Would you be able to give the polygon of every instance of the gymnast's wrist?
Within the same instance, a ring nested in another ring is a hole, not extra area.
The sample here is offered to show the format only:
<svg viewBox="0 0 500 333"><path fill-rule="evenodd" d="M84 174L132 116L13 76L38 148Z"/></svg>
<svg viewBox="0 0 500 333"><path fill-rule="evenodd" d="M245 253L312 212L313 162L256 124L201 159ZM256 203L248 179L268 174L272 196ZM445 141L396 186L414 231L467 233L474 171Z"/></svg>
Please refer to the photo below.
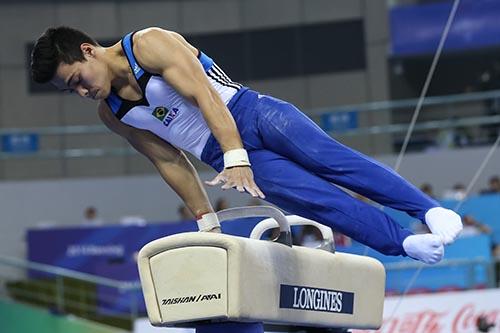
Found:
<svg viewBox="0 0 500 333"><path fill-rule="evenodd" d="M200 214L196 216L197 223L199 230L203 232L214 231L214 229L216 229L220 230L220 225L219 220L217 214L213 212L209 212L209 213Z"/></svg>
<svg viewBox="0 0 500 333"><path fill-rule="evenodd" d="M226 169L234 167L245 166L250 166L251 164L250 165L248 154L246 150L242 148L238 148L240 149L233 149L229 150L224 153L224 168Z"/></svg>

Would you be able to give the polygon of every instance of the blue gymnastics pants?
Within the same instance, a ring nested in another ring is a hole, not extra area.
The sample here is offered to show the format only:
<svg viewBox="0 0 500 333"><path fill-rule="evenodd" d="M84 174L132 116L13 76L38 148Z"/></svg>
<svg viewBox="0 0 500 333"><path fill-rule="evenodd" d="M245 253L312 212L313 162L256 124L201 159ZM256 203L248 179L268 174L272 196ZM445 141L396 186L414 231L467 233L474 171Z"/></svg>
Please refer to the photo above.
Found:
<svg viewBox="0 0 500 333"><path fill-rule="evenodd" d="M235 120L252 165L255 182L264 193L267 201L274 204L287 212L320 222L386 255L406 255L402 245L403 240L412 233L403 227L382 211L349 195L333 184L337 184L383 205L403 211L423 221L426 210L439 205L388 167L362 154L339 143L328 135L306 116L290 103L243 88L231 100L228 106ZM203 150L201 159L219 172L223 170L223 154L219 145L212 134Z"/></svg>

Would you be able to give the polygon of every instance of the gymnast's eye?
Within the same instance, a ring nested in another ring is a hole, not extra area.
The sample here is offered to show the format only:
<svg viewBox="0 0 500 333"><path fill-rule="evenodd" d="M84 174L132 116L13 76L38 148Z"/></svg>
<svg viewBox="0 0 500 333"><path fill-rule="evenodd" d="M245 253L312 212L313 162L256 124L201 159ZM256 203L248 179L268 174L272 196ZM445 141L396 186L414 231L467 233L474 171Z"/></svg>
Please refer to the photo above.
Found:
<svg viewBox="0 0 500 333"><path fill-rule="evenodd" d="M70 84L69 83L69 88L64 90L64 91L69 93L72 94L76 93L76 89L75 89L81 82L81 77L79 76L75 77L77 78L72 78Z"/></svg>
<svg viewBox="0 0 500 333"><path fill-rule="evenodd" d="M81 78L82 77L78 76L73 80L72 85L74 87L78 86L81 82Z"/></svg>

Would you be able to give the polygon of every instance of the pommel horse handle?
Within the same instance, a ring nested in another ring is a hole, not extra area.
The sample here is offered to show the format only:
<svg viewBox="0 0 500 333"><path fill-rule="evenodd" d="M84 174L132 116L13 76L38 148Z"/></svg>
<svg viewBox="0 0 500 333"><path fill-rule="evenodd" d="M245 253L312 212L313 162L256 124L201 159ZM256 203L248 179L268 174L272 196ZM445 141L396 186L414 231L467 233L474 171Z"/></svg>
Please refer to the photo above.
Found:
<svg viewBox="0 0 500 333"><path fill-rule="evenodd" d="M291 229L286 216L278 209L270 206L250 206L244 207L231 208L216 212L220 222L227 220L250 217L270 217L278 223L280 230L280 234L278 238L273 241L292 247Z"/></svg>
<svg viewBox="0 0 500 333"><path fill-rule="evenodd" d="M285 217L290 226L299 225L310 225L316 228L321 232L323 240L321 244L316 248L328 251L334 253L335 249L334 237L332 229L315 221L300 216L294 215L286 216ZM277 221L273 218L268 218L258 223L253 229L250 235L250 239L261 239L263 233L270 229L277 227Z"/></svg>

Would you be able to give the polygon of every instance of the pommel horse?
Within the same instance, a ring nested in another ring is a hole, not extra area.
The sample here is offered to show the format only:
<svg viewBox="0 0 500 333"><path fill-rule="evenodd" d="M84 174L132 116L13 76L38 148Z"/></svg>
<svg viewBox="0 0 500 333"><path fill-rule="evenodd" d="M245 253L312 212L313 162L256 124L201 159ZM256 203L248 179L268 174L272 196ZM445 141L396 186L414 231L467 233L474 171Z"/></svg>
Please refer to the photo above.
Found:
<svg viewBox="0 0 500 333"><path fill-rule="evenodd" d="M220 221L224 221L247 217L269 217L255 225L249 238L214 233L198 232L181 233L158 239L147 244L139 251L138 262L141 282L149 320L153 326L194 327L197 333L264 333L264 325L272 325L272 331L291 326L332 328L336 332L345 332L349 329L378 329L382 322L385 282L385 270L380 262L372 258L335 251L332 229L314 221L296 216L286 216L274 207L259 206L227 209L217 213ZM323 242L317 249L292 245L290 225L311 225L321 230ZM264 232L279 225L280 231L279 237L272 241L260 240Z"/></svg>

